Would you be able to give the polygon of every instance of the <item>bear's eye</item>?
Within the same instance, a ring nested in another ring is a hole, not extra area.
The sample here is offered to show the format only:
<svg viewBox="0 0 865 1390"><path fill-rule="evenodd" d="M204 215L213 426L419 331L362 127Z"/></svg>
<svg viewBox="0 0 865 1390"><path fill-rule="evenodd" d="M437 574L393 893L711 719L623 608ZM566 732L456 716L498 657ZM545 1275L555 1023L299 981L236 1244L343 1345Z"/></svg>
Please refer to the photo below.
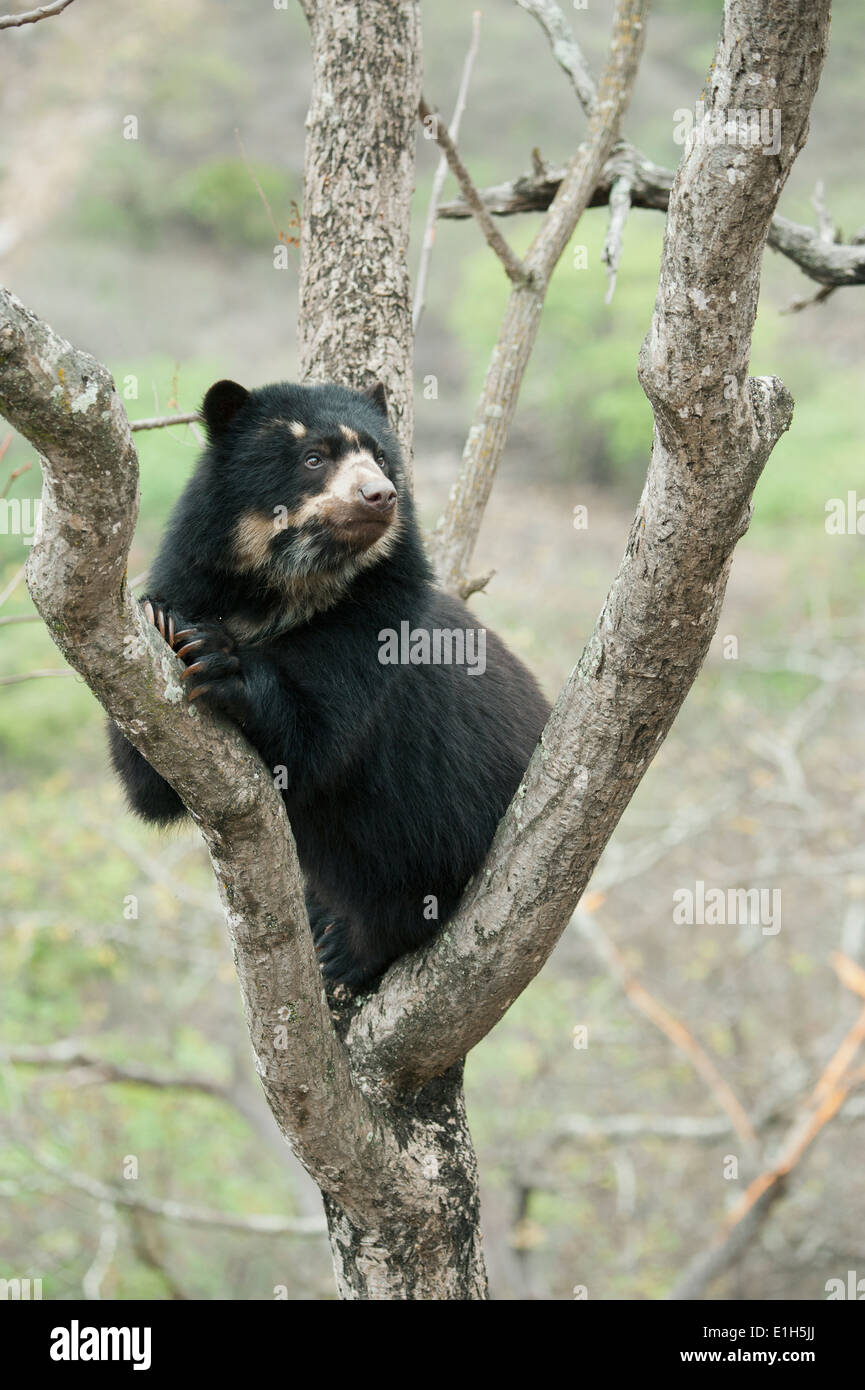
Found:
<svg viewBox="0 0 865 1390"><path fill-rule="evenodd" d="M305 456L304 462L307 468L316 469L322 466L324 461L321 456L315 453L310 453Z"/></svg>
<svg viewBox="0 0 865 1390"><path fill-rule="evenodd" d="M375 455L375 460L378 465L383 467L386 462L386 457L383 450L379 449Z"/></svg>

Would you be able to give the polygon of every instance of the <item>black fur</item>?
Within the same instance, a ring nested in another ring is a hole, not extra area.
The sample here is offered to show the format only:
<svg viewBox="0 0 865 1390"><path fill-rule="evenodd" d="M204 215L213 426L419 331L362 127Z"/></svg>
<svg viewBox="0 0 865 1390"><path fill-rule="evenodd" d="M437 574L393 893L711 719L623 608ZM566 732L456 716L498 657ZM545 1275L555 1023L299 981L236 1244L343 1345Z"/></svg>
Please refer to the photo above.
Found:
<svg viewBox="0 0 865 1390"><path fill-rule="evenodd" d="M357 987L379 975L396 957L424 942L446 921L481 862L533 751L549 710L532 676L492 633L486 633L486 671L472 675L465 664L381 664L380 635L384 629L479 629L477 619L463 604L434 589L405 483L399 448L383 413L383 396L334 387L271 386L247 393L234 383L218 383L206 396L203 411L210 441L171 518L151 573L148 613L187 662L186 691L232 717L285 785L283 794L307 884L312 925L325 976ZM395 520L343 521L317 516L297 522L299 506L318 507L342 461L350 484L356 449L377 460L384 482L372 501L345 505L389 507L396 487ZM165 824L185 814L177 794L111 725L112 756L134 810L147 819ZM260 563L238 558L234 531L242 517L276 515L290 524L275 527ZM370 564L369 534L391 536L390 552ZM357 445L348 443L341 425L356 433Z"/></svg>

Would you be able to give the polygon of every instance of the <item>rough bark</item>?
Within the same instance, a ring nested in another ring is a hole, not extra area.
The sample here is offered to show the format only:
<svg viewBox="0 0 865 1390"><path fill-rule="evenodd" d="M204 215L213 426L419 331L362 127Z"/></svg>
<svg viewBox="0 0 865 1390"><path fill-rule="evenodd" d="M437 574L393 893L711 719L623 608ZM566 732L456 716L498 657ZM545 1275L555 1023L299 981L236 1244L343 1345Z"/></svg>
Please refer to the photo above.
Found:
<svg viewBox="0 0 865 1390"><path fill-rule="evenodd" d="M458 1063L443 1075L433 1079L416 1096L398 1095L388 1107L388 1121L407 1160L407 1176L413 1177L414 1192L409 1182L403 1183L403 1198L372 1222L354 1222L338 1202L324 1196L338 1292L343 1299L480 1301L487 1297L487 1282L481 1241L476 1159L467 1123L462 1087L462 1063Z"/></svg>
<svg viewBox="0 0 865 1390"><path fill-rule="evenodd" d="M396 3L392 0L308 0L304 5L312 35L313 92L308 118L301 235L300 338L301 377L311 382L338 381L358 389L380 380L386 388L392 422L410 463L413 427L411 293L407 255L414 174L416 113L421 89L421 24L417 0Z"/></svg>

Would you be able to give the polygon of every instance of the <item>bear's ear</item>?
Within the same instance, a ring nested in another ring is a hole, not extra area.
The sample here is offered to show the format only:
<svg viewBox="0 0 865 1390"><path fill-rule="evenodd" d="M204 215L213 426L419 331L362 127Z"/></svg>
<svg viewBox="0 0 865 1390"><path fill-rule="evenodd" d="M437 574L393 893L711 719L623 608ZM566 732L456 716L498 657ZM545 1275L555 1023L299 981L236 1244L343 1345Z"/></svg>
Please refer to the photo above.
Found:
<svg viewBox="0 0 865 1390"><path fill-rule="evenodd" d="M386 392L383 384L379 381L374 385L366 389L364 393L368 399L385 418L388 419L388 408Z"/></svg>
<svg viewBox="0 0 865 1390"><path fill-rule="evenodd" d="M223 380L214 384L206 393L200 410L211 439L216 439L221 436L237 412L248 399L249 393L244 387L231 380Z"/></svg>

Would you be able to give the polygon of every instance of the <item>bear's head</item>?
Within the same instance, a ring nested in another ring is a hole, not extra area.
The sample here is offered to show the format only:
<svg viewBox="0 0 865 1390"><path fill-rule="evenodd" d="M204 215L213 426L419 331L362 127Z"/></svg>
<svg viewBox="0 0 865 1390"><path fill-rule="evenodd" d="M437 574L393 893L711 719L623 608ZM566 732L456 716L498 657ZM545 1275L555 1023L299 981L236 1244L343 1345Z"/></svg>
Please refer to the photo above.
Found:
<svg viewBox="0 0 865 1390"><path fill-rule="evenodd" d="M267 586L297 589L299 581L343 584L390 553L400 530L401 511L408 511L403 464L398 443L389 426L383 387L377 386L365 394L334 385L306 387L284 383L249 391L232 381L220 381L208 390L201 408L210 443L209 462L227 532L223 541L229 548L231 569L263 580Z"/></svg>

